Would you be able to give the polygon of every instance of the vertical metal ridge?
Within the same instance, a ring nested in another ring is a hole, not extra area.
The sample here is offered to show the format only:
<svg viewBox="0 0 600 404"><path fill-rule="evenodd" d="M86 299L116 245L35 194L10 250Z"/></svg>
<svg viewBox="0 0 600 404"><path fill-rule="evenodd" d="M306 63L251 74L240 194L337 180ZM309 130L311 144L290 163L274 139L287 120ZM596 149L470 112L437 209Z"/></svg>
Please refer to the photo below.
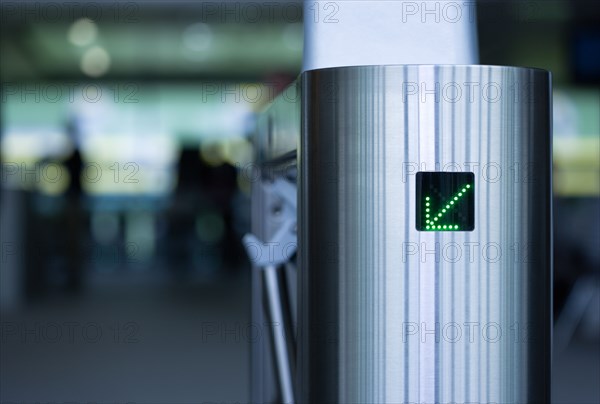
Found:
<svg viewBox="0 0 600 404"><path fill-rule="evenodd" d="M380 287L383 295L380 321L383 323L381 335L382 341L382 350L381 354L384 360L382 368L382 397L385 401L387 392L387 360L385 347L387 343L387 333L385 328L387 307L387 297L386 280L388 272L386 251L388 247L386 236L387 229L386 222L386 200L384 196L381 200L380 216L378 219L382 226L381 237L382 243L380 244L382 260L382 264L384 272L380 282ZM381 100L382 104L379 108L380 114L380 118L378 128L380 135L380 153L382 160L380 177L381 185L381 195L386 196L386 184L384 175L387 162L386 159L386 137L384 132L386 119L385 111L386 95L384 91L382 91ZM381 88L386 89L386 71L382 68Z"/></svg>
<svg viewBox="0 0 600 404"><path fill-rule="evenodd" d="M440 402L440 382L442 378L441 359L440 361L441 345L438 341L437 331L440 326L440 311L442 296L442 291L440 287L442 270L444 260L443 259L435 264L434 283L434 288L435 292L433 304L434 310L434 326L436 330L433 356L434 360L435 377L434 394L435 402ZM441 116L440 109L440 101L434 103L434 138L436 139L435 146L435 161L442 161L441 151L444 146L444 139L441 134L440 127ZM434 67L434 84L441 83L440 78L440 67ZM442 234L436 232L435 249L441 238L444 238Z"/></svg>
<svg viewBox="0 0 600 404"><path fill-rule="evenodd" d="M410 390L411 386L409 377L410 373L409 368L410 364L409 357L409 343L403 340L404 346L404 402L408 402L410 395ZM405 104L403 109L404 117L404 122L402 134L404 149L404 153L403 157L405 162L409 161L409 141L410 139L408 135L409 131L409 106ZM404 314L404 318L407 322L410 317L410 291L409 287L410 283L410 271L404 268L404 288L403 292ZM404 186L403 192L404 196L404 206L409 208L410 204L409 198L411 194L408 188L409 184L406 178L402 178ZM402 73L403 83L409 82L408 66L404 66ZM405 224L404 229L404 239L407 243L410 238L411 228ZM408 100L402 100L407 104Z"/></svg>
<svg viewBox="0 0 600 404"><path fill-rule="evenodd" d="M464 365L465 377L464 376L465 386L463 394L465 401L471 401L469 381L471 376L471 353L468 345L469 341L465 339L464 343L465 347L465 358ZM468 121L467 128L471 129L466 138L466 160L470 162L471 158L470 153L471 149L470 140L477 136L477 133L473 134L471 125L472 117L472 107L469 102L467 105L467 117ZM469 263L465 261L465 292L472 290L471 289L471 280ZM467 293L465 293L465 310L464 319L466 323L470 322L469 298L468 298ZM469 82L473 82L472 76L474 68L468 66ZM478 227L478 210L476 205L475 212L475 226ZM470 241L470 234L466 234L466 239ZM477 180L475 186L478 187Z"/></svg>

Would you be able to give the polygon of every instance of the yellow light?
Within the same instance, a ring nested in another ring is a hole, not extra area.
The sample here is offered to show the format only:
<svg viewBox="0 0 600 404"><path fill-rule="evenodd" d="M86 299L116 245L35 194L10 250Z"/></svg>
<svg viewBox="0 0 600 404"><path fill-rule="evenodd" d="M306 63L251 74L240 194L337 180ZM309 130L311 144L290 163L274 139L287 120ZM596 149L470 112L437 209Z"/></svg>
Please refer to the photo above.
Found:
<svg viewBox="0 0 600 404"><path fill-rule="evenodd" d="M110 67L111 61L110 55L108 53L105 49L99 46L94 46L86 51L82 57L80 65L81 70L87 75L91 77L99 77L107 73Z"/></svg>
<svg viewBox="0 0 600 404"><path fill-rule="evenodd" d="M68 38L71 43L77 46L83 47L91 44L97 39L98 29L95 23L91 20L87 18L82 18L77 20L73 23L69 29L68 34Z"/></svg>

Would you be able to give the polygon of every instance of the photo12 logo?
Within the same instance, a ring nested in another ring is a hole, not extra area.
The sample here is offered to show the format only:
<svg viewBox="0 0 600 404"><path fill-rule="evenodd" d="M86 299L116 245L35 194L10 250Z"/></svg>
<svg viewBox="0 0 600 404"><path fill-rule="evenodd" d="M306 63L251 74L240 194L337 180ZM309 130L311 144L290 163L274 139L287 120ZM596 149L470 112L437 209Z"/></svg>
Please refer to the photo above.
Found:
<svg viewBox="0 0 600 404"><path fill-rule="evenodd" d="M65 177L69 175L67 167L60 163L50 162L39 163L11 162L3 162L1 165L1 173L0 184L8 184L17 182L24 183L31 183L36 184L42 182L57 183ZM81 179L94 184L103 178L112 180L115 183L135 184L139 182L138 174L140 170L139 164L135 162L102 162L102 164L90 161L83 164L81 171Z"/></svg>
<svg viewBox="0 0 600 404"><path fill-rule="evenodd" d="M546 89L541 86L534 86L529 82L521 83L516 81L506 84L502 84L492 81L471 81L465 82L447 81L402 82L402 102L407 103L419 102L424 104L428 102L454 104L463 101L469 104L481 103L488 104L497 104L503 101L515 103L533 103L537 100L545 102L545 93Z"/></svg>
<svg viewBox="0 0 600 404"><path fill-rule="evenodd" d="M205 82L200 85L201 103L236 103L259 104L259 105L271 103L279 97L283 102L295 104L300 102L300 94L296 85L290 85L280 91L281 83L267 81L259 83L227 83Z"/></svg>
<svg viewBox="0 0 600 404"><path fill-rule="evenodd" d="M46 83L36 83L2 82L2 103L46 103L50 104L57 103L71 103L82 102L94 104L104 101L115 103L139 103L138 94L140 87L138 83L128 82L98 85L94 83L82 82Z"/></svg>
<svg viewBox="0 0 600 404"><path fill-rule="evenodd" d="M454 24L464 20L473 23L476 21L476 5L475 1L464 2L444 1L422 1L418 2L412 1L402 1L402 23L408 23L413 21L417 21L421 23L450 23Z"/></svg>
<svg viewBox="0 0 600 404"><path fill-rule="evenodd" d="M46 23L73 22L80 18L86 18L92 20L102 20L115 23L138 23L141 21L140 16L140 2L109 0L106 1L2 1L0 9L0 21L5 24L14 21L22 23Z"/></svg>
<svg viewBox="0 0 600 404"><path fill-rule="evenodd" d="M94 344L105 342L123 344L139 343L140 325L134 321L102 323L93 321L82 322L78 321L57 322L51 321L37 321L33 322L19 321L2 321L0 325L0 339L3 344L13 342L24 344Z"/></svg>
<svg viewBox="0 0 600 404"><path fill-rule="evenodd" d="M251 24L262 23L274 23L278 22L293 23L302 23L302 2L274 1L266 1L262 2L250 1L231 1L219 2L211 1L203 2L198 2L199 9L199 13L195 16L198 21L205 22L234 23L247 23Z"/></svg>
<svg viewBox="0 0 600 404"><path fill-rule="evenodd" d="M475 321L465 321L463 322L453 321L451 322L441 323L437 322L430 324L423 322L402 322L402 343L410 343L414 342L423 344L430 343L449 343L454 344L461 343L469 345L481 343L485 344L492 343L498 343L507 339L513 343L527 343L534 342L535 323L523 323L515 322L504 326L498 322L492 321L483 322Z"/></svg>
<svg viewBox="0 0 600 404"><path fill-rule="evenodd" d="M503 164L493 161L484 162L472 161L461 162L453 161L445 161L432 163L407 161L402 163L401 168L401 179L403 183L408 182L415 178L419 172L446 172L450 173L455 172L471 172L475 174L476 180L491 184L506 182L519 183L535 183L538 179L536 173L540 172L538 163L534 162L523 163L515 162L508 164Z"/></svg>
<svg viewBox="0 0 600 404"><path fill-rule="evenodd" d="M459 263L472 264L477 263L481 264L512 263L528 263L535 262L535 256L533 252L539 250L535 244L531 243L512 243L504 248L500 243L491 241L482 243L481 242L467 241L462 243L454 242L448 242L444 243L438 242L404 242L402 245L402 263L418 262L423 264L430 263L439 263L454 264Z"/></svg>

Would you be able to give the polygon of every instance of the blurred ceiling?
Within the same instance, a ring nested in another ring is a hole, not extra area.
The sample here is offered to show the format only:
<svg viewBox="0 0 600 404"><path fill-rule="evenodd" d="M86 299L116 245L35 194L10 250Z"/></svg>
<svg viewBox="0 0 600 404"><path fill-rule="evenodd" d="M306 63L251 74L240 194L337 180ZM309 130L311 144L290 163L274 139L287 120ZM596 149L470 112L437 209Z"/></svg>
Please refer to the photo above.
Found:
<svg viewBox="0 0 600 404"><path fill-rule="evenodd" d="M95 70L103 63L111 65L101 75L104 80L221 80L254 81L276 73L293 77L300 72L302 55L302 0L281 0L260 2L245 0L221 1L125 1L105 0L89 2L59 1L27 1L2 1L0 20L0 67L3 81L56 80L76 80L87 77L82 66L86 58ZM481 63L538 67L553 70L555 83L569 82L573 76L571 62L572 38L585 29L598 30L600 23L600 0L479 0L477 12ZM93 32L82 30L79 38L72 39L76 26L83 18L94 22Z"/></svg>
<svg viewBox="0 0 600 404"><path fill-rule="evenodd" d="M41 1L2 2L0 32L0 66L3 80L66 80L84 77L81 65L90 49L97 51L92 56L108 57L110 66L103 78L145 80L214 78L248 80L260 79L271 73L297 74L300 70L302 54L302 1L254 2L212 2L172 1L118 2L105 0L98 2L71 2ZM92 21L92 27L79 24L82 20Z"/></svg>

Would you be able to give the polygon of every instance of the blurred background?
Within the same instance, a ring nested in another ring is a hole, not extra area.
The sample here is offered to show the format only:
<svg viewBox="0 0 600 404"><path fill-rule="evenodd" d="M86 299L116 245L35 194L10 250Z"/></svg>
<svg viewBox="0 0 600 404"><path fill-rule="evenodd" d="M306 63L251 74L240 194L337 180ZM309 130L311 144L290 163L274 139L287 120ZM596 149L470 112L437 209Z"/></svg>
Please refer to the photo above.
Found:
<svg viewBox="0 0 600 404"><path fill-rule="evenodd" d="M302 57L302 2L103 1L83 2L39 1L1 2L0 29L1 106L0 125L1 188L0 201L0 403L78 402L153 403L245 402L249 400L249 345L263 330L250 330L250 268L239 240L249 229L249 193L252 175L254 113L269 105L273 97L300 73ZM481 63L538 67L554 72L555 319L554 400L558 403L600 402L600 5L596 0L478 1L478 26Z"/></svg>

